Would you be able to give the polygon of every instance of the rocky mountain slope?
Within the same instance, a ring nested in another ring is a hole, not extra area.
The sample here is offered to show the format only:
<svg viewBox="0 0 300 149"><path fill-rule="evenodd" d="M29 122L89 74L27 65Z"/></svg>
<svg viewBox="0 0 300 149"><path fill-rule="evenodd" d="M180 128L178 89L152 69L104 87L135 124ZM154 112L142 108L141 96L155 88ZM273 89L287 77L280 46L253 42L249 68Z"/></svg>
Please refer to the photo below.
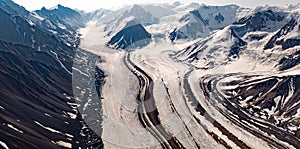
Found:
<svg viewBox="0 0 300 149"><path fill-rule="evenodd" d="M1 3L6 5L0 7L0 15L2 23L0 29L1 35L0 40L1 86L0 94L1 94L0 108L1 134L1 142L5 142L6 146L10 148L75 148L93 146L98 143L89 144L89 140L97 138L96 134L92 139L93 131L89 130L86 126L77 110L77 107L73 97L72 86L72 68L75 51L75 46L66 43L71 43L76 45L77 41L69 40L66 38L58 38L63 36L61 35L57 36L47 30L48 28L38 21L29 19L35 17L30 15L34 15L25 10L21 7L8 0L2 0ZM52 18L47 18L50 21L57 26L61 25ZM64 20L75 19L65 15ZM70 31L65 28L61 28L65 33ZM101 139L97 145L101 147ZM80 22L82 26L85 22ZM76 29L73 25L71 28Z"/></svg>

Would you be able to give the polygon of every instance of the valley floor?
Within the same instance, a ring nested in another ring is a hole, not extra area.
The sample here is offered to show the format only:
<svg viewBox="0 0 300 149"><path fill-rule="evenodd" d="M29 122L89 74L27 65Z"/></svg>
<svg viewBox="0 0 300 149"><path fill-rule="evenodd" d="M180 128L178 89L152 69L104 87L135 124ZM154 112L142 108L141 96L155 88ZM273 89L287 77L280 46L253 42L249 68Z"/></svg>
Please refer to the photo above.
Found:
<svg viewBox="0 0 300 149"><path fill-rule="evenodd" d="M260 75L273 76L274 70L270 69L272 67L257 64L253 64L245 58L238 62L214 69L198 69L188 64L175 60L171 55L179 50L180 45L174 45L167 41L163 41L151 44L144 48L132 51L112 50L104 45L107 41L100 31L102 26L98 26L92 21L86 28L81 30L83 37L80 48L100 56L101 60L95 66L99 68L106 74L105 83L102 87L101 98L101 108L103 113L102 120L102 130L101 135L105 148L223 148L299 148L299 138L293 137L292 133L287 132L266 121L262 118L254 117L245 111L237 103L227 99L222 91L235 87L229 85L225 87L219 84L231 81L246 75L254 75L253 72L261 72ZM284 135L286 137L281 137L278 132Z"/></svg>

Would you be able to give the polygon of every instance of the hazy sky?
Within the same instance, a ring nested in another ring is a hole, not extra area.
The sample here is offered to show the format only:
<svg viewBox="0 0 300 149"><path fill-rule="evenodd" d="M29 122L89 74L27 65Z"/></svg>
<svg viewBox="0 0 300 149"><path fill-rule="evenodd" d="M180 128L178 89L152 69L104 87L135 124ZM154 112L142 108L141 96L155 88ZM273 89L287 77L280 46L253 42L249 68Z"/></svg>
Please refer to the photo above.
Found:
<svg viewBox="0 0 300 149"><path fill-rule="evenodd" d="M172 3L178 0L14 0L12 0L29 10L34 10L42 8L44 5L46 8L50 8L58 4L61 4L68 7L72 8L76 8L82 10L88 11L95 10L101 8L114 9L119 8L125 5L133 4L146 3ZM179 0L180 1L184 3L188 3L195 2L207 4L212 5L239 4L238 5L245 7L255 7L261 5L277 5L281 6L287 4L295 4L300 3L300 0Z"/></svg>

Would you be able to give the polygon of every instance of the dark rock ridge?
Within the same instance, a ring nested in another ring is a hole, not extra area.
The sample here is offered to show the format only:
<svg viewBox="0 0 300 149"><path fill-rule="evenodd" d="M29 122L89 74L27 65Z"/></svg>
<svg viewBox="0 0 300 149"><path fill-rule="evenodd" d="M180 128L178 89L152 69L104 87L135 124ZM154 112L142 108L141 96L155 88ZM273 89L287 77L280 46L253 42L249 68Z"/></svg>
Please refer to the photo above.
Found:
<svg viewBox="0 0 300 149"><path fill-rule="evenodd" d="M57 24L59 23L65 26L68 30L72 30L84 27L86 21L79 12L76 11L67 7L65 7L61 5L57 5L57 7L53 9L47 9L44 7L40 10L35 11L36 13L42 17L52 21L53 23Z"/></svg>
<svg viewBox="0 0 300 149"><path fill-rule="evenodd" d="M285 23L288 13L280 12L275 12L271 10L261 10L263 11L259 11L249 16L242 18L234 23L232 24L245 24L245 28L250 31L275 31L281 27ZM271 25L273 24L274 26Z"/></svg>
<svg viewBox="0 0 300 149"><path fill-rule="evenodd" d="M41 10L37 10L31 13L31 15L27 17L30 20L36 25L40 27L44 30L49 32L55 36L60 39L65 43L71 46L75 46L79 44L79 40L77 34L77 30L80 28L84 27L87 21L88 20L84 18L84 15L79 12L78 12L67 7L65 7L61 5L57 5L57 7L52 9L50 9L42 8Z"/></svg>
<svg viewBox="0 0 300 149"><path fill-rule="evenodd" d="M276 45L281 45L283 50L285 50L292 47L299 45L300 45L300 39L288 39L284 40L284 39L279 40L279 38L285 36L293 30L296 26L298 24L294 18L293 18L284 26L273 36L272 37L265 46L264 49L270 49L274 47Z"/></svg>
<svg viewBox="0 0 300 149"><path fill-rule="evenodd" d="M298 65L300 64L300 50L297 51L292 53L291 54L280 59L279 64L278 63L279 70L285 70L293 68Z"/></svg>
<svg viewBox="0 0 300 149"><path fill-rule="evenodd" d="M23 16L24 17L29 15L31 13L25 9L25 8L14 3L13 1L9 0L0 0L0 6L2 9L4 11L10 14L14 14Z"/></svg>
<svg viewBox="0 0 300 149"><path fill-rule="evenodd" d="M149 43L150 45L151 38L151 34L146 31L144 27L140 24L138 24L134 21L130 21L132 22L127 23L127 25L119 32L114 36L112 38L108 43L107 45L112 48L117 49L124 49L141 48L147 46Z"/></svg>
<svg viewBox="0 0 300 149"><path fill-rule="evenodd" d="M48 32L43 30L40 26L30 25L27 20L26 20L20 16L11 15L7 13L0 9L0 16L3 26L0 26L0 40L2 40L11 43L24 45L40 51L48 51L52 50L57 53L58 57L61 58L61 62L69 68L71 68L74 51L68 46L58 39L53 35Z"/></svg>
<svg viewBox="0 0 300 149"><path fill-rule="evenodd" d="M238 56L240 51L241 51L242 47L246 45L247 43L244 41L237 35L236 34L232 28L231 30L231 35L232 37L237 39L231 47L229 52L228 57L234 56Z"/></svg>

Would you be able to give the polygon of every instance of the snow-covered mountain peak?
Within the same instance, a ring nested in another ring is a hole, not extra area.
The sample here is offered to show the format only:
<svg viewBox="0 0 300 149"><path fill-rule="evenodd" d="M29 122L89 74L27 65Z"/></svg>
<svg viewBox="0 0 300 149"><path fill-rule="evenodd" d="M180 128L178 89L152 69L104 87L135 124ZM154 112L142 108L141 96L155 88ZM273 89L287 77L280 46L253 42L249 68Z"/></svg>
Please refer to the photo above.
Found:
<svg viewBox="0 0 300 149"><path fill-rule="evenodd" d="M101 20L110 13L112 12L111 10L103 9L99 9L94 11L86 13L83 12L83 13L87 20L92 21L97 21Z"/></svg>
<svg viewBox="0 0 300 149"><path fill-rule="evenodd" d="M171 40L185 39L190 40L191 40L208 36L212 31L221 29L230 24L236 21L240 16L239 14L242 13L245 8L240 8L240 7L236 5L214 6L210 6L201 4L197 9L191 11L187 14L182 17L179 21L182 25L177 26L177 28L170 34Z"/></svg>
<svg viewBox="0 0 300 149"><path fill-rule="evenodd" d="M176 11L190 11L198 8L200 5L199 3L191 2L193 3L186 4L182 4L176 7L175 8Z"/></svg>
<svg viewBox="0 0 300 149"><path fill-rule="evenodd" d="M299 33L300 29L300 18L297 11L289 12L286 8L265 6L257 8L247 15L237 21L214 33L179 52L176 56L179 60L188 60L197 66L201 66L203 68L212 68L219 65L227 64L227 62L238 60L241 55L245 55L251 58L254 55L260 55L260 59L267 65L273 65L269 67L282 70L292 68L300 63L299 53L300 39Z"/></svg>
<svg viewBox="0 0 300 149"><path fill-rule="evenodd" d="M139 13L143 13L143 14L147 13L142 7L136 4L132 5L130 9L125 12L129 12L127 13L134 15L139 15Z"/></svg>
<svg viewBox="0 0 300 149"><path fill-rule="evenodd" d="M57 5L54 9L48 9L44 7L40 10L35 11L35 13L39 15L40 17L48 19L48 22L50 21L51 22L60 25L57 27L64 29L66 29L74 31L79 28L85 26L85 21L86 21L80 13L75 10L72 9L61 5ZM54 26L52 25L51 25L47 22L48 26Z"/></svg>
<svg viewBox="0 0 300 149"><path fill-rule="evenodd" d="M79 12L68 7L66 7L60 4L57 5L48 9L44 7L40 10L37 10L43 13L54 13L56 15L64 15L66 16L76 14L74 13L78 14Z"/></svg>
<svg viewBox="0 0 300 149"><path fill-rule="evenodd" d="M203 18L208 20L208 24L211 29L219 29L224 27L224 26L232 23L233 19L236 19L237 13L237 11L240 7L236 5L215 6L208 6L202 5L197 11ZM209 19L209 18L213 18L214 19Z"/></svg>
<svg viewBox="0 0 300 149"><path fill-rule="evenodd" d="M186 48L180 52L176 54L176 57L180 60L187 60L194 63L197 67L201 67L206 69L215 67L219 65L227 63L229 61L233 60L237 58L239 53L247 44L245 41L238 36L232 28L232 26L228 26L223 29L205 38Z"/></svg>
<svg viewBox="0 0 300 149"><path fill-rule="evenodd" d="M179 1L177 1L173 3L172 6L173 6L177 7L182 5L183 4Z"/></svg>
<svg viewBox="0 0 300 149"><path fill-rule="evenodd" d="M54 6L49 8L49 10L61 9L62 5L58 4Z"/></svg>
<svg viewBox="0 0 300 149"><path fill-rule="evenodd" d="M158 5L160 4L144 4L146 5L142 5L140 6L152 15L152 16L157 18L160 19L163 17L176 14L177 13L174 9L172 5L171 7L169 4Z"/></svg>
<svg viewBox="0 0 300 149"><path fill-rule="evenodd" d="M122 20L128 17L134 17L136 21L140 22L141 23L146 25L149 24L158 23L158 18L153 17L151 13L147 11L142 7L139 5L136 4L131 7L131 8L127 10L120 16L119 20Z"/></svg>

